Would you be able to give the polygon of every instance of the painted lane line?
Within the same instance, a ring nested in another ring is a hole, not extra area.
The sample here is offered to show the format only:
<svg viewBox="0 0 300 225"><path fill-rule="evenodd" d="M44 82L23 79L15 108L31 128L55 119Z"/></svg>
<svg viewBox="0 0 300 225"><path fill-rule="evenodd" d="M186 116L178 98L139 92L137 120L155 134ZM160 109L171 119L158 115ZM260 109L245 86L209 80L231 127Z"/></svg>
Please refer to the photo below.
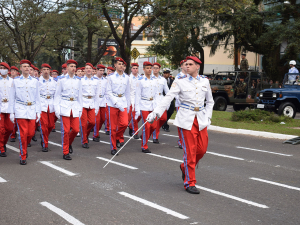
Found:
<svg viewBox="0 0 300 225"><path fill-rule="evenodd" d="M66 174L70 176L73 176L78 175L65 169L57 166L47 161L41 161L39 162L50 167L61 172Z"/></svg>
<svg viewBox="0 0 300 225"><path fill-rule="evenodd" d="M243 160L245 159L237 157L221 154L213 152L211 152L207 151L206 153L218 156L223 157L234 159L239 160Z"/></svg>
<svg viewBox="0 0 300 225"><path fill-rule="evenodd" d="M47 202L40 202L40 204L46 207L53 212L60 216L64 219L70 223L74 225L85 225L78 220L69 214L53 205Z"/></svg>
<svg viewBox="0 0 300 225"><path fill-rule="evenodd" d="M162 134L162 135L167 136L179 138L179 136L175 135L166 134Z"/></svg>
<svg viewBox="0 0 300 225"><path fill-rule="evenodd" d="M6 147L16 152L20 153L20 150L19 149L7 144Z"/></svg>
<svg viewBox="0 0 300 225"><path fill-rule="evenodd" d="M0 177L0 183L8 182L6 180Z"/></svg>
<svg viewBox="0 0 300 225"><path fill-rule="evenodd" d="M222 196L238 201L261 208L270 208L267 206L262 204L256 203L252 201L247 200L231 195L217 191L210 189L197 185L194 185L198 188L208 192Z"/></svg>
<svg viewBox="0 0 300 225"><path fill-rule="evenodd" d="M60 144L55 143L51 141L48 141L49 144L55 145L61 147L63 146Z"/></svg>
<svg viewBox="0 0 300 225"><path fill-rule="evenodd" d="M278 186L284 187L286 188L295 190L300 191L300 188L296 187L283 184L275 182L262 179L253 177L248 178L250 179L266 183L272 184Z"/></svg>
<svg viewBox="0 0 300 225"><path fill-rule="evenodd" d="M135 170L138 169L138 168L131 166L121 163L113 161L110 162L113 164L114 164L125 167L131 169ZM107 162L108 161L110 161L110 159L108 159L101 157L97 157L97 158Z"/></svg>
<svg viewBox="0 0 300 225"><path fill-rule="evenodd" d="M291 155L279 153L268 151L256 149L244 147L238 146L236 148L249 150L254 151L262 152L267 153L279 155L284 156L294 156L292 155Z"/></svg>
<svg viewBox="0 0 300 225"><path fill-rule="evenodd" d="M141 203L145 205L156 209L164 212L175 217L182 219L186 219L190 218L186 216L169 209L146 200L135 196L125 192L117 192L120 194L126 197Z"/></svg>
<svg viewBox="0 0 300 225"><path fill-rule="evenodd" d="M161 158L168 159L169 160L178 162L183 163L183 160L180 160L173 158L168 157L155 154L151 153L147 153L147 155L150 155L155 156Z"/></svg>

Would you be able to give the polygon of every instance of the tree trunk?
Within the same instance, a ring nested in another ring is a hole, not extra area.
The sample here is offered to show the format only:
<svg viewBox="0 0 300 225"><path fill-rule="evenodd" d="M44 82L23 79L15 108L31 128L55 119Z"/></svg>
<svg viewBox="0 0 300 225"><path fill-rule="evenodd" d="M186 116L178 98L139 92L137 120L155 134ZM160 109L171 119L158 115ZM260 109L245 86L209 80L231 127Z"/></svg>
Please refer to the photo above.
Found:
<svg viewBox="0 0 300 225"><path fill-rule="evenodd" d="M91 28L87 28L88 33L87 42L88 40L87 47L86 62L91 62L92 56L92 44L93 32L89 29Z"/></svg>
<svg viewBox="0 0 300 225"><path fill-rule="evenodd" d="M120 44L120 51L121 57L127 64L127 66L125 71L128 75L129 74L130 68L131 52L131 42L127 41L129 42L126 42L126 45L121 46Z"/></svg>
<svg viewBox="0 0 300 225"><path fill-rule="evenodd" d="M239 50L237 44L235 36L234 39L234 60L235 70L239 69L238 68L238 52Z"/></svg>

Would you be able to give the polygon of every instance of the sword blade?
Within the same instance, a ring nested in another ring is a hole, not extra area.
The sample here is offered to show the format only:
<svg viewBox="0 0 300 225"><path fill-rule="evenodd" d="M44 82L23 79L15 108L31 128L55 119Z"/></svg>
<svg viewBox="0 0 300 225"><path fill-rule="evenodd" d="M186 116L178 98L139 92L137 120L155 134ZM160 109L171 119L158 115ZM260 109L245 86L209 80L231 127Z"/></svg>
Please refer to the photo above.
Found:
<svg viewBox="0 0 300 225"><path fill-rule="evenodd" d="M113 160L116 155L117 157L117 155L127 144L134 136L134 135L136 135L145 125L148 121L146 121L133 135L132 137L131 135L131 138L121 147L123 148L120 148L117 152L106 164L103 168L104 168Z"/></svg>

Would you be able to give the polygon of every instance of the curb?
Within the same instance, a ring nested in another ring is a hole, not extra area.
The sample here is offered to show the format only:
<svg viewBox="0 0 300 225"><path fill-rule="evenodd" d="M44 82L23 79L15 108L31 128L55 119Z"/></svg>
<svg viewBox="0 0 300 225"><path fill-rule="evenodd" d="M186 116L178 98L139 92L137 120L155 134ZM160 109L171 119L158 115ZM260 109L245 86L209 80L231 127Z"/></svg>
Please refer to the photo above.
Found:
<svg viewBox="0 0 300 225"><path fill-rule="evenodd" d="M268 138L284 140L286 140L298 137L298 136L293 135L289 135L276 133L260 131L255 131L251 130L241 129L227 128L218 126L210 125L208 128L208 130L216 131L225 133L236 134L251 135L251 136ZM174 120L173 119L169 119L168 123L169 122L173 124L174 122Z"/></svg>

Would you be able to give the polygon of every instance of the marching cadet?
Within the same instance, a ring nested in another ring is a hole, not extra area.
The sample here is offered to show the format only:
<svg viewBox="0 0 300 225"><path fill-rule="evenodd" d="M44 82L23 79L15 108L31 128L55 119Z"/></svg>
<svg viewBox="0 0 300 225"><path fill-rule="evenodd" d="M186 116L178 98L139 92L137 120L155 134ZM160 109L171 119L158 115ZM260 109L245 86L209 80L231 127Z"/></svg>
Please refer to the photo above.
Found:
<svg viewBox="0 0 300 225"><path fill-rule="evenodd" d="M195 186L196 182L195 171L195 167L201 158L203 157L207 150L208 142L207 125L209 127L214 103L209 82L210 81L203 76L198 75L201 62L197 57L189 56L186 63L188 75L181 76L174 81L170 90L168 93L154 110L147 118L147 122L153 122L156 117L159 118L176 95L178 95L181 103L180 107L175 119L174 125L178 126L182 135L183 143L183 149L184 153L183 158L183 162L180 166L182 173L182 177L184 181L184 186L187 192L194 194L199 194L200 192Z"/></svg>
<svg viewBox="0 0 300 225"><path fill-rule="evenodd" d="M116 70L112 67L107 67L107 76L108 76L114 73L115 71ZM123 72L123 67L122 70Z"/></svg>
<svg viewBox="0 0 300 225"><path fill-rule="evenodd" d="M18 73L19 69L17 67L13 66L10 68L11 76L12 80L13 79L19 76Z"/></svg>
<svg viewBox="0 0 300 225"><path fill-rule="evenodd" d="M51 72L51 76L53 79L53 80L57 82L58 80L58 76L59 72L56 70L52 70Z"/></svg>
<svg viewBox="0 0 300 225"><path fill-rule="evenodd" d="M105 129L106 135L110 135L109 122L109 115L108 106L106 106L106 116L105 125ZM107 76L106 78L111 75L115 72L115 69L112 67L107 67ZM107 101L109 97L106 94L106 99Z"/></svg>
<svg viewBox="0 0 300 225"><path fill-rule="evenodd" d="M187 75L186 68L186 59L185 59L181 61L180 64L182 71L177 75L175 79L176 79L183 76ZM178 94L175 98L175 107L177 113L178 111L180 106L180 102ZM178 131L179 140L177 142L180 149L182 149L182 139L179 127L177 127Z"/></svg>
<svg viewBox="0 0 300 225"><path fill-rule="evenodd" d="M82 88L82 92L83 100L82 98L83 105L82 114L80 118L81 136L82 147L85 148L89 148L88 141L88 137L90 132L93 128L95 125L95 117L98 113L99 107L99 95L98 91L99 79L93 76L93 65L90 63L86 63L85 70L85 75L81 80Z"/></svg>
<svg viewBox="0 0 300 225"><path fill-rule="evenodd" d="M163 96L163 91L166 95L169 91L169 87L168 89L167 81L165 78L161 77L159 73L161 66L159 63L154 63L153 66L153 75L156 80L157 89L158 93L157 100L159 102L162 100ZM160 130L160 129L162 126L167 120L167 114L168 106L165 111L162 115L157 121L156 127L153 133L153 143L159 144L159 139L158 141Z"/></svg>
<svg viewBox="0 0 300 225"><path fill-rule="evenodd" d="M108 97L107 101L109 118L110 138L111 150L111 154L114 155L117 153L116 146L121 147L124 142L124 138L123 135L128 125L128 116L127 112L129 111L130 103L130 94L129 77L124 74L123 69L124 59L117 57L115 60L115 65L116 71L107 78L107 89L106 93Z"/></svg>
<svg viewBox="0 0 300 225"><path fill-rule="evenodd" d="M98 142L100 142L100 137L99 132L102 126L106 119L106 99L105 95L106 91L107 80L103 75L106 67L104 65L100 64L98 65L97 66L97 77L99 80L99 104L98 103L99 107L98 113L96 116L96 123L94 129L93 137L93 141Z"/></svg>
<svg viewBox="0 0 300 225"><path fill-rule="evenodd" d="M1 63L0 64L0 97L1 95L0 102L1 100L0 107L0 134L1 132L0 141L0 157L6 157L6 145L8 141L9 137L13 131L14 126L13 122L10 121L8 110L8 104L10 100L9 97L10 89L12 85L13 79L8 76L8 72L10 68L8 64L4 62L3 62Z"/></svg>
<svg viewBox="0 0 300 225"><path fill-rule="evenodd" d="M138 73L139 65L136 63L132 63L131 66L131 73L129 77L130 85L130 93L131 103L130 110L128 116L129 130L129 135L132 136L138 129L138 122L140 121L141 117L140 115L136 120L135 117L135 109L134 111L135 103L136 84L140 76ZM134 139L139 139L138 132L134 137Z"/></svg>
<svg viewBox="0 0 300 225"><path fill-rule="evenodd" d="M83 76L83 72L81 67L77 68L76 72L77 76L81 78Z"/></svg>
<svg viewBox="0 0 300 225"><path fill-rule="evenodd" d="M54 79L50 77L50 72L51 66L45 63L41 65L42 76L39 80L40 99L41 107L41 116L39 124L40 128L41 137L41 141L42 151L44 152L48 152L48 142L50 133L54 127L55 123L55 114L53 102L54 96L56 89L57 84Z"/></svg>
<svg viewBox="0 0 300 225"><path fill-rule="evenodd" d="M75 74L77 62L71 59L67 61L67 74L58 81L54 99L54 103L55 113L56 117L61 119L62 146L63 154L63 159L68 160L72 159L69 153L73 153L72 143L76 136L79 131L79 118L81 117L82 109L82 87L80 78L76 77Z"/></svg>
<svg viewBox="0 0 300 225"><path fill-rule="evenodd" d="M62 66L62 74L60 74L64 76L68 73L67 69L67 65L65 62Z"/></svg>
<svg viewBox="0 0 300 225"><path fill-rule="evenodd" d="M20 149L20 165L27 165L26 158L28 157L27 150L27 145L30 141L34 134L35 130L33 127L35 127L35 123L39 121L40 117L40 96L38 80L33 78L29 74L29 70L31 63L29 60L20 60L20 70L22 71L22 75L18 79L14 79L10 90L8 110L8 113L10 113L10 119L13 124L15 118L16 118L17 128L18 126Z"/></svg>
<svg viewBox="0 0 300 225"><path fill-rule="evenodd" d="M36 66L34 69L34 75L36 78L40 78L41 74L38 72L40 72L38 68Z"/></svg>
<svg viewBox="0 0 300 225"><path fill-rule="evenodd" d="M144 123L147 117L153 110L156 107L158 98L157 99L158 94L157 90L156 79L151 76L152 70L152 63L145 61L143 65L144 76L139 78L136 85L136 89L135 110L135 120L141 115L143 123ZM146 123L144 127L143 127L141 144L142 152L147 153L152 153L149 149L147 144L151 134L152 134L156 127L156 121L152 124Z"/></svg>

